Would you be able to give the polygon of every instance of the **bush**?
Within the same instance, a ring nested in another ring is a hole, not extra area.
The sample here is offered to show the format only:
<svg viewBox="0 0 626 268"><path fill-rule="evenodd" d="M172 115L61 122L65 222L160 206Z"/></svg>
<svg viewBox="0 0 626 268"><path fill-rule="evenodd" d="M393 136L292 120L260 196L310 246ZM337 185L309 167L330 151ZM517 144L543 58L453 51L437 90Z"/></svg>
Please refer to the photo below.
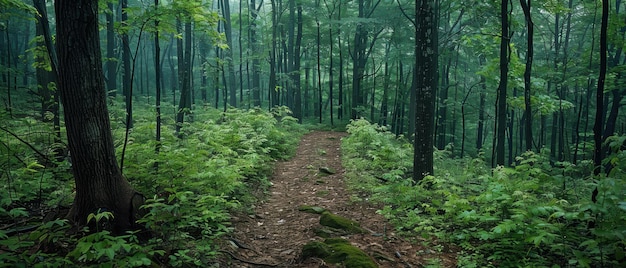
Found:
<svg viewBox="0 0 626 268"><path fill-rule="evenodd" d="M457 264L462 267L529 267L560 266L593 267L597 266L614 267L626 264L624 249L626 245L626 178L624 170L626 157L625 152L617 148L606 160L606 166L613 166L609 176L580 178L580 174L589 173L588 163L577 166L566 163L558 163L559 167L551 167L543 154L526 153L516 159L516 165L511 168L498 167L488 172L483 159L450 159L444 156L445 152L435 151L435 176L428 176L417 185L405 173L410 170L411 148L378 126L357 119L347 127L351 135L343 140L342 147L345 153L344 162L348 176L357 191L373 201L382 203L385 207L379 211L393 222L398 230L410 235L435 238L441 241L453 243L461 248ZM624 139L612 138L608 141L612 148L622 144ZM595 203L590 200L591 193L596 186L599 192L598 199ZM589 226L590 221L596 225Z"/></svg>

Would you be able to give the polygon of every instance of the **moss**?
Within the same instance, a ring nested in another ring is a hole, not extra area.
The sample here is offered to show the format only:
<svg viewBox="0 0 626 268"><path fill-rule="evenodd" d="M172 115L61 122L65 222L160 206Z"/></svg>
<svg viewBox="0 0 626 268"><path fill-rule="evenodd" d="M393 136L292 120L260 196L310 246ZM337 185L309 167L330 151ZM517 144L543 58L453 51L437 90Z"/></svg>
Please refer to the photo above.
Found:
<svg viewBox="0 0 626 268"><path fill-rule="evenodd" d="M301 205L298 209L299 211L311 213L317 214L321 214L327 211L327 210L321 207L317 206L315 206Z"/></svg>
<svg viewBox="0 0 626 268"><path fill-rule="evenodd" d="M303 247L302 254L302 258L316 257L320 258L329 263L340 263L347 267L372 268L378 267L376 263L364 252L358 248L350 244L347 240L339 238L329 238L322 242L313 241L307 244Z"/></svg>
<svg viewBox="0 0 626 268"><path fill-rule="evenodd" d="M352 234L361 233L365 233L365 231L361 228L359 223L343 217L333 214L329 212L323 212L320 218L320 224L324 226L345 230Z"/></svg>
<svg viewBox="0 0 626 268"><path fill-rule="evenodd" d="M324 258L330 256L331 252L331 250L327 244L320 242L316 241L312 241L303 246L302 253L302 258L305 259L311 257L315 257Z"/></svg>
<svg viewBox="0 0 626 268"><path fill-rule="evenodd" d="M364 252L358 248L350 244L347 240L339 238L331 238L326 240L323 242L330 247L331 251L331 255L323 259L330 263L341 263L345 265L345 267L360 267L365 268L374 267L378 267L376 263Z"/></svg>

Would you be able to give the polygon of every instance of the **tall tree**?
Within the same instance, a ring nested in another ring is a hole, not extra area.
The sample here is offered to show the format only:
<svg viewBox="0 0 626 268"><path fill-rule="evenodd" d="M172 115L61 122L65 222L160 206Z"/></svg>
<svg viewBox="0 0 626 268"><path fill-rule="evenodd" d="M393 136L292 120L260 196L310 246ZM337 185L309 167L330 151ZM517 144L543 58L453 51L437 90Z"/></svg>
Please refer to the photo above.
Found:
<svg viewBox="0 0 626 268"><path fill-rule="evenodd" d="M603 156L603 143L604 99L604 92L607 68L607 49L607 34L608 28L609 6L608 1L602 1L602 14L601 23L600 44L599 48L600 52L600 69L596 93L596 108L595 121L593 129L594 137L594 152L593 156L594 164L594 174L598 176L601 172ZM592 200L595 204L597 200L598 189L596 188L592 194Z"/></svg>
<svg viewBox="0 0 626 268"><path fill-rule="evenodd" d="M155 84L156 88L155 92L156 94L155 98L156 116L156 134L155 139L157 143L155 150L157 154L160 151L161 133L161 75L162 70L160 66L161 66L160 52L159 27L159 19L157 18L154 23L155 28L154 39L154 45L155 73ZM154 5L155 11L158 11L159 4L158 0L154 0ZM206 101L206 97L204 100ZM155 161L155 165L157 164Z"/></svg>
<svg viewBox="0 0 626 268"><path fill-rule="evenodd" d="M130 228L136 218L136 209L140 204L138 195L122 175L117 164L111 131L103 73L98 26L98 0L56 0L55 5L57 25L58 77L61 96L64 107L65 122L69 149L71 153L73 174L76 186L76 197L67 217L79 224L85 224L88 215L102 209L114 213L113 226L120 231Z"/></svg>
<svg viewBox="0 0 626 268"><path fill-rule="evenodd" d="M36 75L38 83L38 91L40 95L42 107L42 119L45 121L52 121L55 134L55 143L61 138L60 127L60 121L59 110L60 112L59 94L56 89L57 78L56 55L55 49L52 42L47 11L44 0L33 0L33 4L40 16L37 23L36 28L37 35L43 36L42 41L38 41L38 46L45 48L46 53L39 55L41 61L46 62L36 69Z"/></svg>
<svg viewBox="0 0 626 268"><path fill-rule="evenodd" d="M524 124L524 133L526 149L528 151L532 150L532 118L531 95L531 80L532 66L534 54L533 42L534 38L534 26L531 14L531 0L520 0L520 3L525 16L527 31L526 33L527 37L527 44L526 63L524 75Z"/></svg>
<svg viewBox="0 0 626 268"><path fill-rule="evenodd" d="M122 34L122 48L123 74L122 78L123 84L123 93L125 98L126 104L127 121L126 123L129 128L132 128L133 124L132 107L132 85L131 72L132 68L131 64L131 60L130 43L128 34L125 30ZM122 24L126 24L128 20L128 0L120 0L120 5L122 9L121 22Z"/></svg>
<svg viewBox="0 0 626 268"><path fill-rule="evenodd" d="M249 39L251 51L256 52L258 51L257 36L257 20L260 8L262 7L263 0L259 3L258 8L255 0L250 0L250 5L249 10L250 14ZM252 93L252 105L257 107L261 107L260 81L260 61L258 56L254 54L252 61L252 83L251 87Z"/></svg>
<svg viewBox="0 0 626 268"><path fill-rule="evenodd" d="M494 138L496 139L495 154L495 165L505 165L505 138L507 114L507 108L506 99L507 95L508 75L509 51L509 44L510 40L509 33L509 11L508 4L509 0L501 0L500 10L501 22L500 58L500 82L497 90L496 111L496 132Z"/></svg>
<svg viewBox="0 0 626 268"><path fill-rule="evenodd" d="M414 74L414 78L416 82L415 95L415 102L411 104L415 106L415 130L413 172L413 177L414 181L419 181L427 175L433 175L433 132L434 124L433 120L434 112L434 93L436 89L437 81L437 56L435 53L438 43L436 32L435 0L415 0L415 24L416 28L415 49L415 59L416 69Z"/></svg>
<svg viewBox="0 0 626 268"><path fill-rule="evenodd" d="M225 50L225 55L227 67L228 75L228 80L223 82L228 82L229 94L229 105L237 108L237 89L235 85L236 81L234 66L233 53L233 38L230 7L229 0L221 0L222 14L223 12L224 22L223 26L227 44L229 48Z"/></svg>
<svg viewBox="0 0 626 268"><path fill-rule="evenodd" d="M181 128L184 121L184 116L190 112L191 108L191 71L192 37L192 25L191 18L189 18L189 14L186 14L188 21L185 22L184 31L184 53L182 67L182 77L179 77L180 80L181 90L176 120L176 132L179 133Z"/></svg>

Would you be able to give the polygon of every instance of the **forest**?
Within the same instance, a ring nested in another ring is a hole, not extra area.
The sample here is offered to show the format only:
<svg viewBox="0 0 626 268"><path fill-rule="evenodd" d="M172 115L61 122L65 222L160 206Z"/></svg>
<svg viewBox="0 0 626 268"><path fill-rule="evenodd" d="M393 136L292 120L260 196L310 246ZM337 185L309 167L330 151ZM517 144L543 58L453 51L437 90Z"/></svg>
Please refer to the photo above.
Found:
<svg viewBox="0 0 626 268"><path fill-rule="evenodd" d="M621 0L469 0L0 0L0 267L626 267L626 109L626 4ZM345 230L324 223L336 217L351 226ZM277 232L275 240L260 230Z"/></svg>

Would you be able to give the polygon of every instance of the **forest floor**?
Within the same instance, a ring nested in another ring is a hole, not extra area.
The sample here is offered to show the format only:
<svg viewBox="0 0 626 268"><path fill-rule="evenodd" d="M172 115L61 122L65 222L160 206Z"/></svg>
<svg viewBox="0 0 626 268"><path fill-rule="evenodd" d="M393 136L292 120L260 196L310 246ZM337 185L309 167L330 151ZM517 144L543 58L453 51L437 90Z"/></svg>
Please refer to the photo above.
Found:
<svg viewBox="0 0 626 268"><path fill-rule="evenodd" d="M439 267L456 267L455 254L441 246L436 247L432 242L417 238L403 238L396 234L393 228L384 217L376 213L379 207L370 203L353 200L344 183L344 170L341 164L340 140L347 133L315 131L304 135L293 158L276 163L271 180L272 185L264 198L257 203L252 214L235 215L232 220L234 231L222 244L223 260L226 267L344 267L326 263L320 258L301 258L302 247L312 241L324 241L312 231L320 226L320 215L298 210L302 205L317 206L357 222L366 230L365 234L354 234L341 236L352 244L367 253L381 267L426 267L435 259Z"/></svg>

